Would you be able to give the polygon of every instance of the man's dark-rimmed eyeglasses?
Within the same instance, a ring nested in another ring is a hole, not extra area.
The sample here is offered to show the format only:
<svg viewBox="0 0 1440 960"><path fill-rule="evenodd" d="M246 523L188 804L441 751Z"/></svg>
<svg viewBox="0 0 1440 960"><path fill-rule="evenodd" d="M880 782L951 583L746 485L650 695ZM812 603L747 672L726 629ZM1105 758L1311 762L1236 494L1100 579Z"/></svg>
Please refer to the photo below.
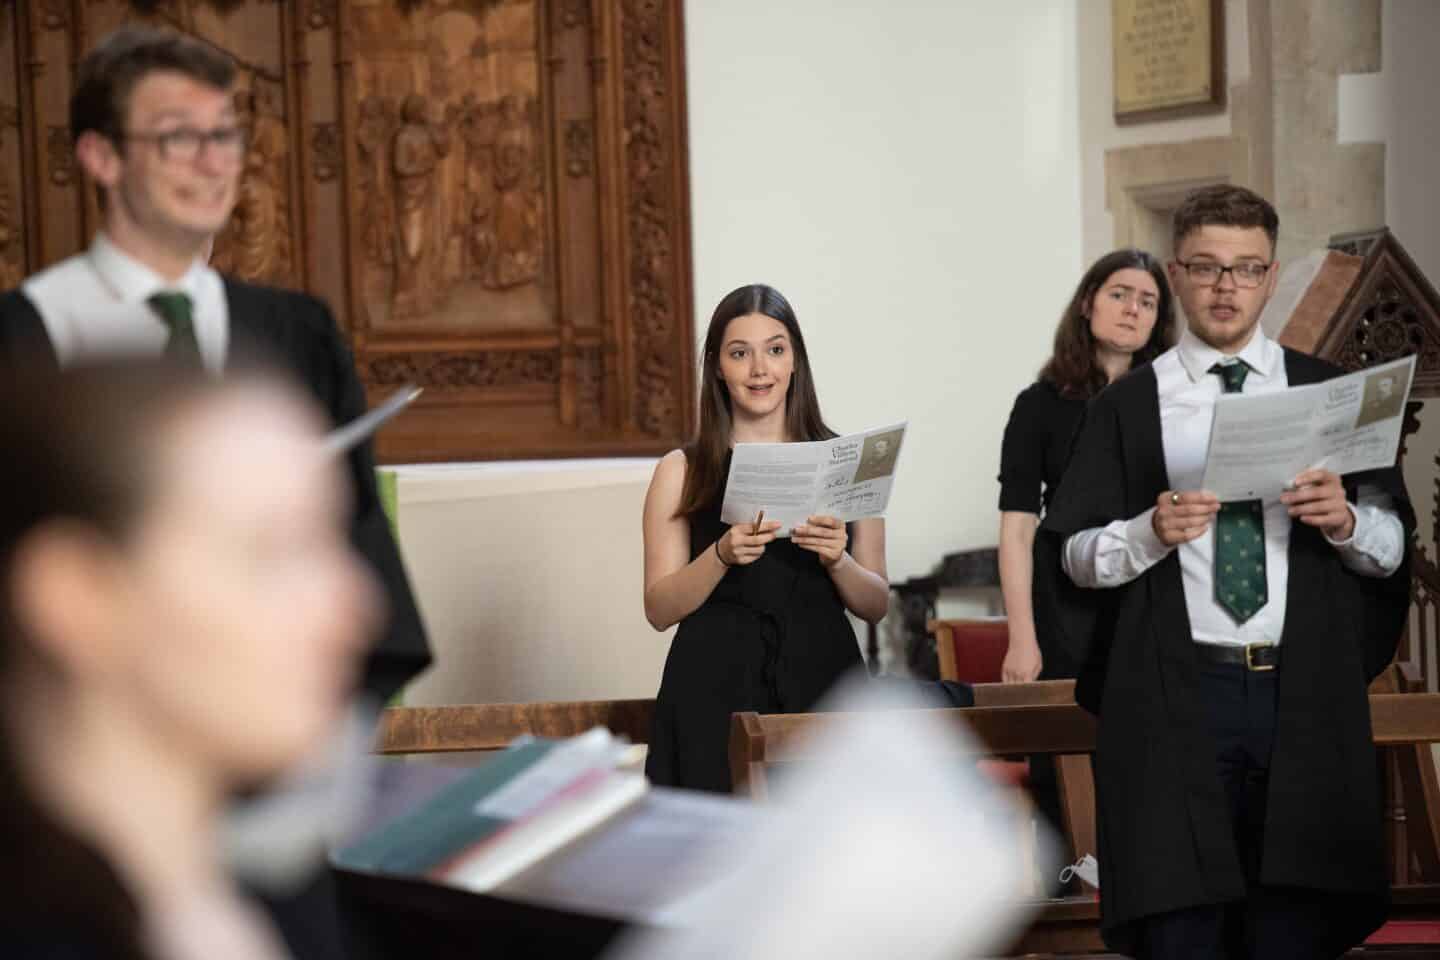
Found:
<svg viewBox="0 0 1440 960"><path fill-rule="evenodd" d="M1199 286L1207 287L1217 285L1224 274L1229 272L1236 286L1243 288L1257 288L1263 281L1274 263L1243 262L1224 267L1217 262L1205 260L1193 260L1188 262L1176 260L1176 264L1184 268L1191 282Z"/></svg>
<svg viewBox="0 0 1440 960"><path fill-rule="evenodd" d="M202 146L211 150L215 155L225 159L234 160L243 155L247 145L248 133L243 126L224 126L205 131L186 127L155 133L123 133L119 139L155 143L161 158L168 162L191 162L199 156Z"/></svg>

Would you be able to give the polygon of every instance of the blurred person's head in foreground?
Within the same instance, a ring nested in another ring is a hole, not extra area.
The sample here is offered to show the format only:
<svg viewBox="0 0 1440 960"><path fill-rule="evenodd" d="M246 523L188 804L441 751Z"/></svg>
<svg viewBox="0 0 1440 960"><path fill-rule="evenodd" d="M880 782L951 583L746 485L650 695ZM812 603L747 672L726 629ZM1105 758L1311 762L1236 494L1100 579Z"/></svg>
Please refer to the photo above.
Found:
<svg viewBox="0 0 1440 960"><path fill-rule="evenodd" d="M104 946L108 956L146 956L143 944L174 940L157 914L180 910L191 900L225 902L228 889L214 834L228 795L277 775L329 733L344 704L376 605L374 591L344 533L345 491L336 463L323 451L320 419L289 389L259 377L217 381L158 362L97 364L0 384L0 439L10 488L0 510L0 837L3 844L0 937L20 918L41 939L54 934Z"/></svg>

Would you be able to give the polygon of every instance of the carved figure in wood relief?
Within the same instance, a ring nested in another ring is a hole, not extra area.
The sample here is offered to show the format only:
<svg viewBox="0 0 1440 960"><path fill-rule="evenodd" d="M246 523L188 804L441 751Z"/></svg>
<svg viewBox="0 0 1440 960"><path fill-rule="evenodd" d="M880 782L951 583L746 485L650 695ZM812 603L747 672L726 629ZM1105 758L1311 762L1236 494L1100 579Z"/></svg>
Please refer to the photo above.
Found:
<svg viewBox="0 0 1440 960"><path fill-rule="evenodd" d="M449 151L449 139L444 129L430 123L427 100L422 94L409 94L403 103L400 128L395 134L392 153L392 167L396 208L395 283L392 297L393 309L396 316L424 312L433 305L433 285L427 281L427 274L433 265L427 261L435 245L430 242L434 227L434 198L436 194L436 174L440 161Z"/></svg>
<svg viewBox="0 0 1440 960"><path fill-rule="evenodd" d="M283 121L258 105L261 98L251 91L236 94L237 112L250 129L250 141L234 212L226 229L217 240L213 262L219 270L250 281L282 284L291 280L292 248L289 223L288 181L288 137Z"/></svg>
<svg viewBox="0 0 1440 960"><path fill-rule="evenodd" d="M499 123L499 103L495 101L481 102L470 92L460 102L459 127L464 147L463 159L466 219L463 228L466 257L466 277L481 278L495 248L495 232L493 214L497 194L494 169L494 145Z"/></svg>
<svg viewBox="0 0 1440 960"><path fill-rule="evenodd" d="M522 102L518 96L508 95L501 101L501 125L494 151L494 181L497 192L495 219L495 251L482 276L485 285L493 289L503 289L534 281L538 278L543 250L542 207L540 173L532 123L536 105L534 99Z"/></svg>
<svg viewBox="0 0 1440 960"><path fill-rule="evenodd" d="M393 263L393 231L391 210L382 187L386 179L383 159L398 122L393 102L384 97L372 96L360 101L357 140L360 156L358 180L365 253L368 260L378 265L388 266Z"/></svg>
<svg viewBox="0 0 1440 960"><path fill-rule="evenodd" d="M245 178L241 182L234 219L239 232L236 248L237 273L242 277L278 281L285 279L289 272L289 238L284 206L284 183L277 174L283 167L287 151L285 132L279 123L263 117L255 131L256 137L247 158Z"/></svg>
<svg viewBox="0 0 1440 960"><path fill-rule="evenodd" d="M411 14L398 14L394 3L355 4L352 25L356 46L354 96L358 158L355 180L357 279L369 330L446 333L549 329L558 321L553 301L541 289L551 231L540 102L539 18L544 8L534 0L425 0Z"/></svg>

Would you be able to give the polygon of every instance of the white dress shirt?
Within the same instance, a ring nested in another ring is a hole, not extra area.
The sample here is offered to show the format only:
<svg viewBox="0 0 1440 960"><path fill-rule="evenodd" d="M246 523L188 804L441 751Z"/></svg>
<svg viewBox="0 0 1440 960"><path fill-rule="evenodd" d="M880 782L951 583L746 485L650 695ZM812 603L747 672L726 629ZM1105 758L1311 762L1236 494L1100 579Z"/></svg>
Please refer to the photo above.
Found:
<svg viewBox="0 0 1440 960"><path fill-rule="evenodd" d="M1195 642L1244 645L1259 642L1280 642L1287 604L1288 550L1292 521L1283 502L1263 500L1268 603L1241 625L1215 600L1213 582L1214 521L1201 537L1179 546L1179 558L1188 614ZM1220 376L1208 372L1211 366L1228 358L1186 330L1179 343L1152 363L1157 383L1164 459L1171 487L1178 491L1200 490L1215 403L1224 390ZM1066 573L1080 587L1116 587L1134 580L1176 548L1164 545L1153 530L1153 506L1136 517L1076 533L1065 541L1062 561ZM1386 577L1400 566L1405 548L1403 528L1386 494L1361 486L1359 505L1350 505L1356 524L1349 540L1332 542L1346 568L1365 576ZM1257 329L1251 341L1235 356L1250 367L1243 393L1271 392L1288 388L1283 349Z"/></svg>
<svg viewBox="0 0 1440 960"><path fill-rule="evenodd" d="M159 291L185 292L192 298L194 328L204 368L216 373L224 368L229 339L228 306L222 277L199 258L176 283L168 283L155 272L121 251L100 232L88 250L64 260L24 281L21 289L39 313L62 367L89 355L141 354L158 356L167 341L170 331L146 300Z"/></svg>

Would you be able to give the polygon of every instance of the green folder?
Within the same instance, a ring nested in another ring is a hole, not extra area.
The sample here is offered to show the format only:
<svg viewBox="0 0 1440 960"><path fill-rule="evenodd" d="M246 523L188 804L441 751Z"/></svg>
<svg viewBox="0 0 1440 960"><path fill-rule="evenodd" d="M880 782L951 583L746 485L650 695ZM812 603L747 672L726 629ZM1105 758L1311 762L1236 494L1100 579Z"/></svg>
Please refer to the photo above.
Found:
<svg viewBox="0 0 1440 960"><path fill-rule="evenodd" d="M535 763L555 746L555 741L536 740L501 752L475 771L447 787L420 808L403 815L335 854L333 859L338 865L349 869L407 875L422 875L510 825L510 821L480 814L475 809L485 799Z"/></svg>

